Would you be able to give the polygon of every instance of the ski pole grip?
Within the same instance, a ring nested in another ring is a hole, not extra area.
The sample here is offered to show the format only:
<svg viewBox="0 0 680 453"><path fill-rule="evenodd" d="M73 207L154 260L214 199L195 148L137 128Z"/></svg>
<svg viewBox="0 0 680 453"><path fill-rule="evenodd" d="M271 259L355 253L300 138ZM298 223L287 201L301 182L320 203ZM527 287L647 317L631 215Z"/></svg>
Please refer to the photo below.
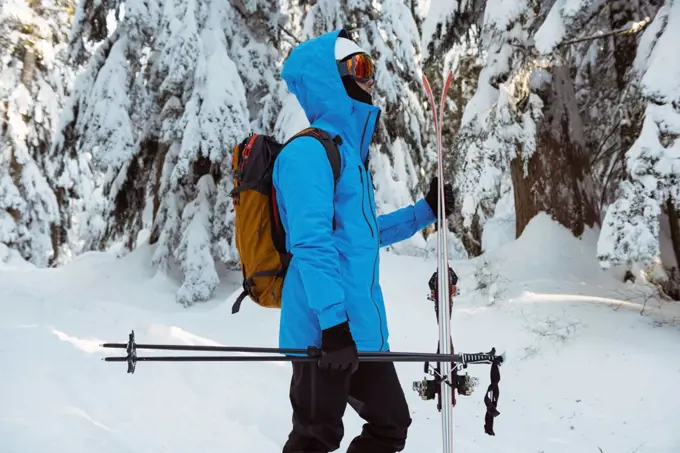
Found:
<svg viewBox="0 0 680 453"><path fill-rule="evenodd" d="M475 353L471 354L467 353L461 354L462 360L464 364L475 363L493 363L498 360L502 361L502 357L496 355L495 347L488 353Z"/></svg>
<svg viewBox="0 0 680 453"><path fill-rule="evenodd" d="M463 362L466 363L481 363L492 362L493 359L488 354L484 353L477 353L475 354L462 354Z"/></svg>

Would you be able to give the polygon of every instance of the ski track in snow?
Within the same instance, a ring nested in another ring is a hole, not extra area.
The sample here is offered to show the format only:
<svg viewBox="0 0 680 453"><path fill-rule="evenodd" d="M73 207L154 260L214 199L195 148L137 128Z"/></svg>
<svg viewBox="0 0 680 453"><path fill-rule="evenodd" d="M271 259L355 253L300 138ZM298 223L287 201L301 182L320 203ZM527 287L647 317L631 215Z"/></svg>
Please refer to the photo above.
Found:
<svg viewBox="0 0 680 453"><path fill-rule="evenodd" d="M223 283L213 301L186 309L173 302L178 283L166 277L157 277L148 264L153 250L145 247L118 261L107 253L88 253L62 269L39 270L26 266L0 265L0 389L0 453L111 453L188 452L279 453L291 426L288 393L290 366L284 363L201 363L139 362L134 376L126 373L126 363L101 361L104 356L124 355L124 350L100 348L102 342L124 343L133 328L138 343L276 346L278 335L278 313L245 303L239 315L229 313L237 287ZM460 279L452 320L455 347L460 352L486 352L494 346L508 357L501 369L499 416L495 422L496 437L484 435L484 393L489 382L488 365L471 365L467 372L481 380L472 397L459 397L454 414L454 449L459 452L538 453L610 452L615 453L678 453L680 449L680 394L672 389L680 380L680 305L649 299L641 316L644 299L633 299L641 288L619 283L612 273L599 272L594 254L595 234L576 239L542 215L537 217L520 239L486 254L492 284L481 290L475 277L485 258L451 263ZM382 283L388 307L392 350L434 352L438 338L433 305L426 297L435 260L382 254ZM421 401L412 389L412 382L424 378L421 363L401 363L396 365L412 411L413 422L405 453L440 453L440 416L433 401ZM346 435L340 451L344 451L363 423L350 408L345 415ZM138 355L180 355L186 352L138 350Z"/></svg>

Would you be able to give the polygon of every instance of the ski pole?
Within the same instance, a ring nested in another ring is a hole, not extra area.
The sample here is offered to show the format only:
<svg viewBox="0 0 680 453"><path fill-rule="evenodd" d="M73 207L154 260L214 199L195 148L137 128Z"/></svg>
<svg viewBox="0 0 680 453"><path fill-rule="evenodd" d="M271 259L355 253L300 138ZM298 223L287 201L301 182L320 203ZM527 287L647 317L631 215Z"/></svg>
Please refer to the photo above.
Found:
<svg viewBox="0 0 680 453"><path fill-rule="evenodd" d="M142 345L135 345L136 349L174 350L230 352L239 353L265 353L283 354L283 356L226 356L229 360L238 361L249 361L248 357L252 357L252 361L287 360L286 357L295 357L295 355L302 355L306 358L317 359L322 351L316 348L310 348L306 350L298 349L243 347L221 347L178 345ZM494 352L482 353L444 354L408 352L358 352L359 360L368 361L389 361L406 362L433 361L452 362L464 364L479 363L490 363L496 357ZM127 347L127 345L112 343L106 343L101 347L114 348L120 348ZM205 361L214 360L201 356L179 356L183 357L195 357L194 361ZM123 361L125 357L112 357L110 361ZM191 360L182 358L181 360Z"/></svg>
<svg viewBox="0 0 680 453"><path fill-rule="evenodd" d="M321 355L311 355L293 356L289 355L265 356L254 356L250 355L238 356L158 356L142 357L136 356L136 351L131 354L119 357L106 357L102 360L109 362L128 362L128 373L134 373L137 362L142 361L165 362L310 362L317 361ZM411 355L403 355L396 353L392 355L375 355L368 353L358 353L358 359L362 362L422 362L424 359L422 355L415 354ZM460 363L463 358L459 355L439 355L443 361ZM437 354L431 354L424 357L430 357Z"/></svg>
<svg viewBox="0 0 680 453"><path fill-rule="evenodd" d="M252 355L234 356L175 356L125 357L103 357L104 362L126 362L130 360L137 362L259 362L302 362L318 360L320 356L293 356L289 355L263 356ZM395 353L391 355L375 355L358 353L359 362L421 362L425 360L432 362L439 360L443 362L453 362L463 365L483 363L492 363L495 357L488 354L432 354L420 355L415 353L410 355Z"/></svg>
<svg viewBox="0 0 680 453"><path fill-rule="evenodd" d="M106 357L102 360L109 362L125 362L131 360L134 362L139 361L165 361L188 362L244 362L295 361L315 361L319 360L320 356L298 356L283 355L279 356L153 356L128 358L127 356L115 357ZM424 358L417 356L410 356L396 355L392 356L378 355L379 356L362 354L358 356L359 361L368 362L422 362ZM445 357L445 361L455 361L456 357L451 356Z"/></svg>
<svg viewBox="0 0 680 453"><path fill-rule="evenodd" d="M287 349L281 348L259 347L222 346L179 345L161 344L135 344L135 349L160 350L193 351L225 352L248 353L268 353L291 354L308 354L308 351L303 349ZM121 343L105 343L100 346L106 348L127 348L129 344Z"/></svg>
<svg viewBox="0 0 680 453"><path fill-rule="evenodd" d="M198 351L245 353L253 353L302 355L313 358L320 356L321 352L316 346L305 349L259 347L225 346L185 345L155 344L137 344L135 340L134 331L129 334L129 343L104 343L100 347L109 348L122 348L127 349L129 353L140 349L159 350ZM383 357L388 361L433 361L454 362L463 364L492 362L496 357L494 348L490 353L458 354L450 354L382 351L374 352L358 352L359 360L374 357ZM119 357L111 361L120 361Z"/></svg>
<svg viewBox="0 0 680 453"><path fill-rule="evenodd" d="M434 361L433 358L441 361L458 363L462 365L470 364L489 363L493 362L493 357L488 354L433 354L421 356L417 354L411 355L407 355L395 353L392 355L381 355L365 354L359 353L358 356L359 361L372 362L421 362L425 360ZM321 356L293 356L289 355L273 356L244 356L160 356L138 357L131 359L135 361L231 361L237 362L260 361L313 361L318 360ZM103 358L104 361L113 362L119 362L131 360L126 355L118 357L107 357ZM471 360L466 357L476 357Z"/></svg>
<svg viewBox="0 0 680 453"><path fill-rule="evenodd" d="M107 348L126 348L127 355L123 357L105 357L103 361L114 362L128 362L128 373L134 373L137 361L215 362L244 362L285 361L289 362L310 361L316 361L321 355L321 351L315 347L311 347L305 350L301 349L273 348L247 347L199 346L189 345L136 344L133 330L129 335L129 340L127 344L119 343L105 343L100 346ZM443 354L400 352L358 352L359 361L382 362L404 362L439 361L452 362L464 365L471 363L490 363L498 359L495 353L495 349L488 353L464 354ZM263 353L294 354L298 355L254 356L250 355L230 356L171 356L137 357L137 349L234 352L241 353Z"/></svg>
<svg viewBox="0 0 680 453"><path fill-rule="evenodd" d="M136 355L136 350L131 354L119 357L106 357L102 360L109 362L128 362L128 373L134 373L138 361L167 362L310 362L317 361L321 355L311 355L293 356L289 355L263 356L253 355L233 356L160 356L140 357ZM464 365L475 363L491 363L495 360L502 360L502 356L496 356L492 353L466 354L429 354L407 353L371 353L358 353L358 359L362 362L421 362L425 360L432 362L439 360Z"/></svg>

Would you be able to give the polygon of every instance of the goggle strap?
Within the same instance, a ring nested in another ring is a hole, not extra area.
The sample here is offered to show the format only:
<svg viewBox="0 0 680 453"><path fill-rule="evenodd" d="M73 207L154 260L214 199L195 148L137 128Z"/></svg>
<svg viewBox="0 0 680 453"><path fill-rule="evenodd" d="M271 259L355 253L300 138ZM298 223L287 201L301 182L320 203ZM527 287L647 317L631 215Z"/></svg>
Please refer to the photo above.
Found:
<svg viewBox="0 0 680 453"><path fill-rule="evenodd" d="M339 62L338 65L338 69L341 77L351 75L347 66L346 62Z"/></svg>

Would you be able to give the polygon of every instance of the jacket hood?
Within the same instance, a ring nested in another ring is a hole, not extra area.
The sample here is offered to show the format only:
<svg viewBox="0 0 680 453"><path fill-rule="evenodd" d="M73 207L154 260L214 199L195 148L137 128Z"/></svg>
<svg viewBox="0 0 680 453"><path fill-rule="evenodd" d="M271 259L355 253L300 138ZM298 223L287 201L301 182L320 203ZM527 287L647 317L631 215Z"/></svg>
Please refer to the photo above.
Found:
<svg viewBox="0 0 680 453"><path fill-rule="evenodd" d="M310 125L326 130L330 133L338 134L354 148L360 151L362 160L366 159L368 148L380 111L377 107L354 100L347 94L338 71L335 58L335 44L338 37L350 38L343 28L324 34L300 44L293 50L283 66L281 76L286 81L289 91L295 95L305 113Z"/></svg>

